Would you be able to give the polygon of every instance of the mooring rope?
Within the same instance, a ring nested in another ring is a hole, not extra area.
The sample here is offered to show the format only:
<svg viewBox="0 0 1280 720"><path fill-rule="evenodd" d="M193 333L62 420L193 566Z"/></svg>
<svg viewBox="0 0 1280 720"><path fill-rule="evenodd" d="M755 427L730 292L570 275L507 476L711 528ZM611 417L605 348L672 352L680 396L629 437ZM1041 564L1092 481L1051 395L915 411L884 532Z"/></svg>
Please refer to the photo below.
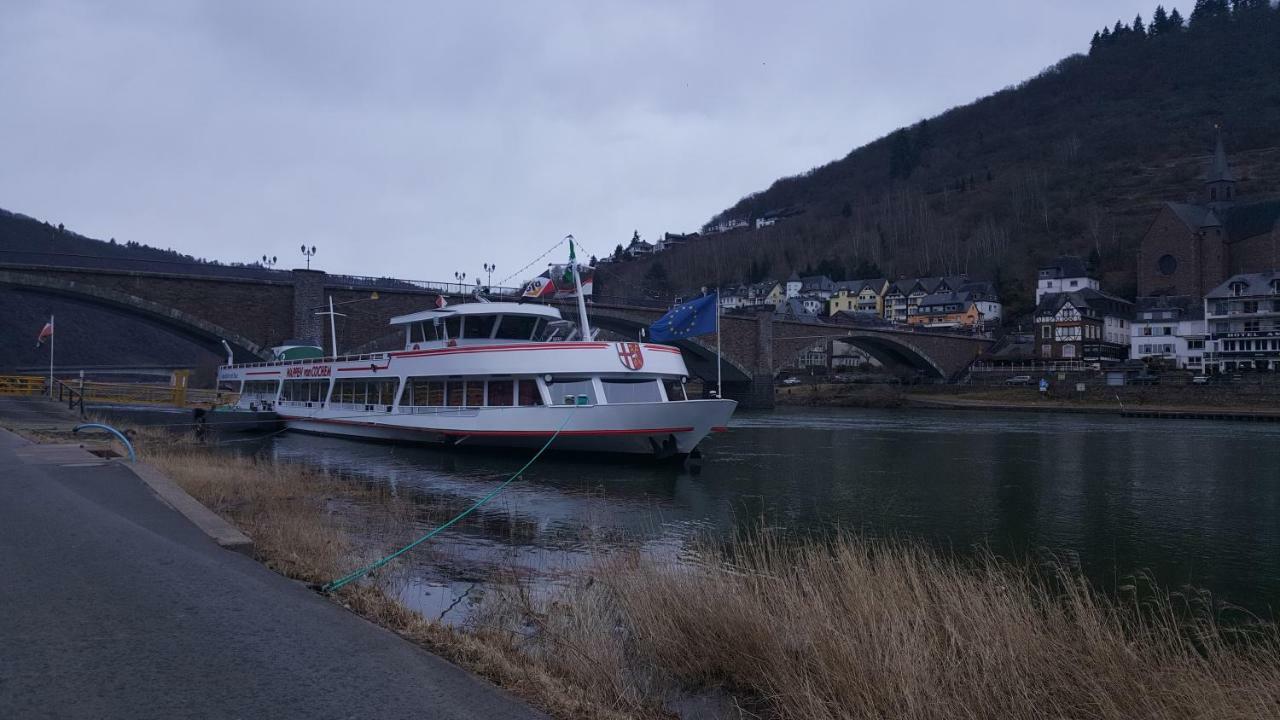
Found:
<svg viewBox="0 0 1280 720"><path fill-rule="evenodd" d="M494 498L510 484L519 478L551 445L568 424L573 415L577 405L573 405L562 423L541 447L521 468L491 491L462 512L419 538L390 554L366 566L328 583L320 588L321 592L333 592L383 566L437 535L458 522Z"/></svg>

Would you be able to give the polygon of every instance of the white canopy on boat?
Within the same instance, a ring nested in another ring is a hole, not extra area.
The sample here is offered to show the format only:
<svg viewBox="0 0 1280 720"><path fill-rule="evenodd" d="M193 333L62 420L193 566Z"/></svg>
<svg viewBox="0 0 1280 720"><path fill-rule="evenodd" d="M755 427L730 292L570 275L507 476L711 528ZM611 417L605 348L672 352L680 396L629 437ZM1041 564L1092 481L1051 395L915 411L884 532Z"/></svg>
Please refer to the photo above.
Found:
<svg viewBox="0 0 1280 720"><path fill-rule="evenodd" d="M552 320L561 320L560 312L556 309L545 305L508 302L488 302L486 303L466 303L440 308L434 308L406 315L393 317L390 321L391 325L409 324L426 320L441 319L452 316L463 315L520 315L546 318Z"/></svg>

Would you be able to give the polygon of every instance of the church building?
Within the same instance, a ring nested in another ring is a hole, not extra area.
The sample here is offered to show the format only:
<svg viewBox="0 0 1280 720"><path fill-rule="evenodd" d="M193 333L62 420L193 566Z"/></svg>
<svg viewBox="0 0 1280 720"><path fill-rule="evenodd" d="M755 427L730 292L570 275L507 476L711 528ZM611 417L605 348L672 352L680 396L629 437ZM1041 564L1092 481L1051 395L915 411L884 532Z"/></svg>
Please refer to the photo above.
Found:
<svg viewBox="0 0 1280 720"><path fill-rule="evenodd" d="M1204 179L1200 204L1166 202L1142 239L1137 266L1138 296L1143 297L1174 295L1202 298L1229 277L1238 273L1268 271L1276 268L1280 258L1280 199L1241 203L1237 195L1237 176L1229 166L1220 133Z"/></svg>

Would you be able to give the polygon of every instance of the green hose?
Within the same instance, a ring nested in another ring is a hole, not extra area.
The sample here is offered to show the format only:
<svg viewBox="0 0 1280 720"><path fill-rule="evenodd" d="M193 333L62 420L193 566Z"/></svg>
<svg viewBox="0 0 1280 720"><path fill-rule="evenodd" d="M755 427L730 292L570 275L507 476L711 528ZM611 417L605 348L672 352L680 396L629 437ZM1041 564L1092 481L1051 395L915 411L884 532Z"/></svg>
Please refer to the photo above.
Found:
<svg viewBox="0 0 1280 720"><path fill-rule="evenodd" d="M539 450L514 474L461 513L407 545L369 565L352 572L321 587L321 592L329 593L335 591L348 584L381 567L455 524L499 494L502 490L521 476L550 446L567 425L573 414L571 409L562 423ZM569 408L576 408L574 404Z"/></svg>

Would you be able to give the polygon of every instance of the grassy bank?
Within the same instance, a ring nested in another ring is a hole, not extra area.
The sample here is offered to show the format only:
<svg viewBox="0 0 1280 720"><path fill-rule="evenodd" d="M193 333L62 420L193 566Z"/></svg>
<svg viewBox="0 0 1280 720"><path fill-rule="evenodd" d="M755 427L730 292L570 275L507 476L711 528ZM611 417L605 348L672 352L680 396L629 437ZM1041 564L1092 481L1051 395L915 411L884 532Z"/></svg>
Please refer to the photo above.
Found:
<svg viewBox="0 0 1280 720"><path fill-rule="evenodd" d="M779 386L775 391L775 402L780 405L877 408L897 408L906 405L906 394L900 386L884 384L802 384L793 386Z"/></svg>
<svg viewBox="0 0 1280 720"><path fill-rule="evenodd" d="M334 600L517 693L559 717L671 717L666 701L682 693L712 691L729 699L746 717L813 718L1089 717L1275 717L1280 711L1280 637L1272 624L1242 622L1223 628L1211 601L1197 594L1163 594L1143 586L1118 601L1099 595L1065 566L1023 567L984 557L963 560L913 545L845 536L824 545L792 546L770 539L699 548L692 561L667 564L640 552L604 558L553 595L513 579L489 586L479 612L461 630L430 622L394 601L395 571L337 592ZM142 439L145 455L197 498L251 534L262 561L288 576L309 582L325 582L412 537L421 523L449 514L449 507L424 508L372 486L303 468L226 455L176 442ZM387 547L369 546L362 538L372 527Z"/></svg>

